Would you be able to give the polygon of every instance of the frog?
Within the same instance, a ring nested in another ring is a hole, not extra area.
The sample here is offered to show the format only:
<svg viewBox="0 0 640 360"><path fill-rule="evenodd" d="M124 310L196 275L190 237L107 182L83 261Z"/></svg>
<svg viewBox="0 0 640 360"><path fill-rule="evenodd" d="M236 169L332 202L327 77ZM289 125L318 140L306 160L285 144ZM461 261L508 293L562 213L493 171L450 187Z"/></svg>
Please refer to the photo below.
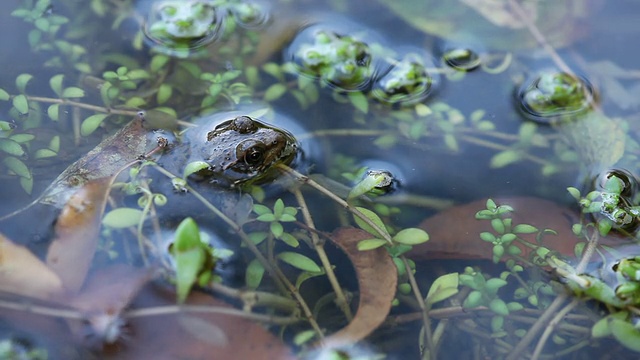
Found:
<svg viewBox="0 0 640 360"><path fill-rule="evenodd" d="M172 151L184 151L188 152L182 168L195 161L205 161L209 166L190 175L190 178L200 182L206 182L215 186L229 188L234 188L246 183L257 184L264 183L274 178L275 165L280 164L290 165L299 151L299 146L294 136L286 130L271 126L261 121L245 115L241 115L217 124L210 131L211 121L189 131L185 134L182 144Z"/></svg>

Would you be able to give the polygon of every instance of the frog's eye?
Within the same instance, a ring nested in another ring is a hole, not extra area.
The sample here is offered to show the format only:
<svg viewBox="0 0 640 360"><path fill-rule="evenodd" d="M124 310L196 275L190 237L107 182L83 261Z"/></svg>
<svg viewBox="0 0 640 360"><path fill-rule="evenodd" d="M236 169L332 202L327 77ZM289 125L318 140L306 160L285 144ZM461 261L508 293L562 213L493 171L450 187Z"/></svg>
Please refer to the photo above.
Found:
<svg viewBox="0 0 640 360"><path fill-rule="evenodd" d="M244 162L248 165L254 166L260 164L262 161L266 152L266 147L262 144L257 144L245 150L243 157Z"/></svg>
<svg viewBox="0 0 640 360"><path fill-rule="evenodd" d="M265 156L267 152L267 146L263 142L251 139L240 142L236 148L236 157L238 161L242 161L246 164L250 166L254 166L258 165L263 161Z"/></svg>

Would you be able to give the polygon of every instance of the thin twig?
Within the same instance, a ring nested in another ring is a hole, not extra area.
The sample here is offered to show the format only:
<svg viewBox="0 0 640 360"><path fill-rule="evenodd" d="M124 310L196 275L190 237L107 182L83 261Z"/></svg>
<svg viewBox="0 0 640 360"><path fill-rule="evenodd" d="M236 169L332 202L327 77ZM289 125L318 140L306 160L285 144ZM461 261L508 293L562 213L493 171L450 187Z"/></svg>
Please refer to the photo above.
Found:
<svg viewBox="0 0 640 360"><path fill-rule="evenodd" d="M343 312L347 320L351 321L353 317L350 307L334 272L330 262L316 231L312 231L310 233L313 245L315 250L318 255L326 274L336 296L336 303ZM299 203L303 217L307 226L312 229L315 230L316 228L303 195L297 187L291 190Z"/></svg>
<svg viewBox="0 0 640 360"><path fill-rule="evenodd" d="M545 329L538 342L534 351L532 355L531 360L537 360L539 357L549 337L555 329L558 324L566 314L572 310L579 303L577 299L575 299L568 304L554 316Z"/></svg>

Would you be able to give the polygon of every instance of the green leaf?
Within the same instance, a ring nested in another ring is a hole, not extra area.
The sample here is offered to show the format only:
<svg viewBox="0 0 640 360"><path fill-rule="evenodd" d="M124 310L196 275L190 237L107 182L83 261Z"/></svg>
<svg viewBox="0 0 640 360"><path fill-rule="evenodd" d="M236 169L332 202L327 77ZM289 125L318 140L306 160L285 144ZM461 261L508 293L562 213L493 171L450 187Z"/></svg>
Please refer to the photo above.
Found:
<svg viewBox="0 0 640 360"><path fill-rule="evenodd" d="M152 72L156 72L166 65L169 59L169 57L165 55L159 54L158 55L154 55L151 61L150 65L150 69Z"/></svg>
<svg viewBox="0 0 640 360"><path fill-rule="evenodd" d="M31 194L33 186L33 180L32 176L31 178L20 177L20 181L19 179L20 184L23 189L27 194Z"/></svg>
<svg viewBox="0 0 640 360"><path fill-rule="evenodd" d="M384 224L377 214L372 211L365 208L359 207L355 208L359 211L372 222L378 226L381 230L385 232L385 234L380 234L372 227L357 216L354 215L354 220L359 227L364 230L368 232L374 236L383 237L383 235L389 235Z"/></svg>
<svg viewBox="0 0 640 360"><path fill-rule="evenodd" d="M18 89L20 93L24 93L26 89L26 87L29 82L33 77L33 76L29 74L24 73L19 75L16 79L16 86Z"/></svg>
<svg viewBox="0 0 640 360"><path fill-rule="evenodd" d="M199 229L197 224L192 218L188 217L181 221L176 230L174 237L174 246L175 250L180 251L184 251L189 250L196 247L202 247L203 243L201 242Z"/></svg>
<svg viewBox="0 0 640 360"><path fill-rule="evenodd" d="M491 300L490 304L489 302L489 307L492 311L498 315L507 316L509 313L508 307L504 301L498 298Z"/></svg>
<svg viewBox="0 0 640 360"><path fill-rule="evenodd" d="M444 300L458 293L459 280L458 273L452 273L443 275L438 278L433 282L425 299L425 304L429 307L434 304Z"/></svg>
<svg viewBox="0 0 640 360"><path fill-rule="evenodd" d="M10 170L18 176L22 178L31 179L31 173L28 167L20 160L11 156L7 156L3 161L4 165Z"/></svg>
<svg viewBox="0 0 640 360"><path fill-rule="evenodd" d="M358 250L363 251L371 250L376 249L385 245L389 243L387 241L382 239L373 238L371 239L367 239L359 241L357 245Z"/></svg>
<svg viewBox="0 0 640 360"><path fill-rule="evenodd" d="M277 258L286 263L301 270L305 271L314 272L318 272L322 271L320 267L311 259L303 255L297 253L291 252L283 252L279 254L278 253Z"/></svg>
<svg viewBox="0 0 640 360"><path fill-rule="evenodd" d="M579 201L581 197L580 195L580 191L577 188L573 187L568 187L567 190L573 198L577 201Z"/></svg>
<svg viewBox="0 0 640 360"><path fill-rule="evenodd" d="M108 117L108 114L97 114L90 116L83 121L81 125L80 131L82 136L87 136L94 132L101 124L104 119Z"/></svg>
<svg viewBox="0 0 640 360"><path fill-rule="evenodd" d="M12 103L13 105L20 114L27 114L29 110L29 106L28 101L26 96L22 94L21 94L14 97Z"/></svg>
<svg viewBox="0 0 640 360"><path fill-rule="evenodd" d="M192 248L181 252L174 247L173 255L175 259L176 267L176 273L177 299L178 303L183 303L186 299L190 290L195 283L205 263L206 257L205 250L200 247Z"/></svg>
<svg viewBox="0 0 640 360"><path fill-rule="evenodd" d="M285 85L280 83L276 83L276 84L271 85L265 92L263 100L269 102L274 101L278 99L284 95L286 93L287 89Z"/></svg>
<svg viewBox="0 0 640 360"><path fill-rule="evenodd" d="M286 244L292 247L297 248L299 247L299 241L294 236L290 234L285 232L281 236L277 237Z"/></svg>
<svg viewBox="0 0 640 360"><path fill-rule="evenodd" d="M125 228L138 225L142 218L143 213L140 209L130 208L119 208L112 210L105 215L102 221L104 225L109 227L118 229L121 228Z"/></svg>
<svg viewBox="0 0 640 360"><path fill-rule="evenodd" d="M280 238L284 232L283 225L278 222L275 221L270 223L270 230L273 235L277 238Z"/></svg>
<svg viewBox="0 0 640 360"><path fill-rule="evenodd" d="M396 234L393 238L394 242L406 245L415 245L423 243L429 241L429 235L424 230L417 228L408 228L402 230Z"/></svg>
<svg viewBox="0 0 640 360"><path fill-rule="evenodd" d="M251 289L255 289L259 286L262 281L265 271L264 267L262 265L257 259L253 259L248 265L245 271L245 282L247 287Z"/></svg>
<svg viewBox="0 0 640 360"><path fill-rule="evenodd" d="M473 290L475 291L471 291L463 303L463 307L466 308L475 308L482 305L482 293L477 290Z"/></svg>
<svg viewBox="0 0 640 360"><path fill-rule="evenodd" d="M272 213L270 208L264 205L260 204L254 204L253 207L253 211L258 215L268 214Z"/></svg>
<svg viewBox="0 0 640 360"><path fill-rule="evenodd" d="M50 118L54 121L58 121L59 119L59 105L61 104L51 104L47 109L47 113Z"/></svg>
<svg viewBox="0 0 640 360"><path fill-rule="evenodd" d="M513 228L512 232L514 233L523 234L527 234L539 232L537 228L531 225L527 224L518 224Z"/></svg>
<svg viewBox="0 0 640 360"><path fill-rule="evenodd" d="M59 151L60 147L60 136L56 135L50 140L48 148L53 151L57 153Z"/></svg>
<svg viewBox="0 0 640 360"><path fill-rule="evenodd" d="M183 178L185 179L189 176L193 174L202 170L208 169L211 167L210 166L207 162L203 161L194 161L187 164L183 172Z"/></svg>
<svg viewBox="0 0 640 360"><path fill-rule="evenodd" d="M368 172L362 180L352 188L347 198L349 200L360 196L372 190L382 182L386 180L387 176L383 173Z"/></svg>
<svg viewBox="0 0 640 360"><path fill-rule="evenodd" d="M279 197L274 204L273 211L274 216L278 219L282 216L285 206L284 207L284 202Z"/></svg>
<svg viewBox="0 0 640 360"><path fill-rule="evenodd" d="M630 323L626 321L618 319L611 318L609 322L609 328L615 339L621 344L627 348L633 351L640 352L640 331Z"/></svg>
<svg viewBox="0 0 640 360"><path fill-rule="evenodd" d="M2 151L8 154L16 156L20 156L24 155L24 151L21 145L15 141L11 139L5 138L0 138L0 151Z"/></svg>
<svg viewBox="0 0 640 360"><path fill-rule="evenodd" d="M491 158L490 163L490 167L495 169L496 168L501 168L516 162L522 158L521 154L513 150L506 150L496 154Z"/></svg>
<svg viewBox="0 0 640 360"><path fill-rule="evenodd" d="M10 139L18 143L27 143L35 139L35 135L31 134L23 133L21 134L15 134L10 136Z"/></svg>
<svg viewBox="0 0 640 360"><path fill-rule="evenodd" d="M614 313L602 318L595 323L592 327L591 332L591 337L598 338L607 337L612 335L611 330L609 324L612 319L625 320L628 315L628 311L621 311Z"/></svg>
<svg viewBox="0 0 640 360"><path fill-rule="evenodd" d="M59 75L55 75L50 79L49 83L51 88L58 97L62 97L63 87L63 83L64 75L62 74L57 74Z"/></svg>
<svg viewBox="0 0 640 360"><path fill-rule="evenodd" d="M368 105L369 107L368 101L366 97L363 92L357 91L355 92L349 92L348 94L348 98L352 105L361 112L366 114L368 111Z"/></svg>
<svg viewBox="0 0 640 360"><path fill-rule="evenodd" d="M2 101L6 101L10 99L10 95L5 90L0 88L0 100Z"/></svg>
<svg viewBox="0 0 640 360"><path fill-rule="evenodd" d="M35 152L34 157L37 159L41 159L53 157L57 156L57 153L49 149L40 149Z"/></svg>
<svg viewBox="0 0 640 360"><path fill-rule="evenodd" d="M168 84L164 83L159 86L156 98L158 104L162 104L164 103L171 98L173 90L173 87Z"/></svg>
<svg viewBox="0 0 640 360"><path fill-rule="evenodd" d="M313 330L308 330L297 333L294 338L293 341L295 345L300 346L308 342L316 336L316 332Z"/></svg>
<svg viewBox="0 0 640 360"><path fill-rule="evenodd" d="M62 97L65 98L80 98L85 96L85 92L81 88L75 87L69 87L65 89L64 89L62 93Z"/></svg>

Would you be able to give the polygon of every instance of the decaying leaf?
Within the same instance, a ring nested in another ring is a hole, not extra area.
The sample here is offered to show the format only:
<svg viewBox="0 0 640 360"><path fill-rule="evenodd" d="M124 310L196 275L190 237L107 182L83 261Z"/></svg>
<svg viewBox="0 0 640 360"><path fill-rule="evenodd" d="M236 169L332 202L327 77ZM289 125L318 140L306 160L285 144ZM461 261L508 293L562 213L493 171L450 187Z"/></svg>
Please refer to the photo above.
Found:
<svg viewBox="0 0 640 360"><path fill-rule="evenodd" d="M106 348L104 358L131 359L223 359L227 360L260 359L281 359L286 360L294 358L290 350L276 337L259 324L236 315L225 314L220 312L184 311L171 314L129 317L125 316L133 334L133 339L123 347ZM173 289L149 286L144 288L134 303L136 309L175 306L175 293ZM223 311L233 309L233 307L202 292L193 291L183 306L195 305L205 308L216 308ZM215 332L211 334L195 334L202 330Z"/></svg>
<svg viewBox="0 0 640 360"><path fill-rule="evenodd" d="M441 212L423 221L419 226L430 234L430 241L413 247L408 256L413 259L492 259L492 245L480 239L479 234L483 232L493 232L490 221L474 219L476 212L485 208L486 199L482 199L467 204L456 206ZM573 224L578 222L577 214L569 209L547 200L530 197L516 197L512 198L495 198L495 202L500 205L510 205L515 209L512 214L513 224L529 224L541 229L550 228L556 231L558 235L546 234L543 238L543 245L566 255L572 256L574 247L579 240L572 232L571 228ZM522 238L535 243L535 234L521 234ZM521 247L524 255L528 254L529 249Z"/></svg>
<svg viewBox="0 0 640 360"><path fill-rule="evenodd" d="M338 347L352 344L363 339L376 329L386 318L396 293L397 281L397 269L391 257L384 248L365 251L358 250L357 245L359 241L368 239L372 236L366 231L355 228L342 228L335 231L330 239L347 254L355 269L357 276L360 296L357 312L352 320L346 327L326 338L322 342L323 347Z"/></svg>
<svg viewBox="0 0 640 360"><path fill-rule="evenodd" d="M156 146L157 142L152 141L152 134L145 126L145 119L137 117L111 136L104 140L97 146L62 172L44 192L38 202L62 208L77 189L92 180L113 176L124 167L148 152Z"/></svg>
<svg viewBox="0 0 640 360"><path fill-rule="evenodd" d="M30 251L26 248L15 243L0 234L0 290L43 300L50 300L59 298L64 292L63 285L61 280L56 273L49 268Z"/></svg>
<svg viewBox="0 0 640 360"><path fill-rule="evenodd" d="M55 237L48 249L46 262L50 269L54 271L62 281L65 288L74 293L78 291L83 283L96 251L100 226L100 222L108 194L111 177L91 181L85 185L72 196L62 210L56 221L55 230Z"/></svg>

